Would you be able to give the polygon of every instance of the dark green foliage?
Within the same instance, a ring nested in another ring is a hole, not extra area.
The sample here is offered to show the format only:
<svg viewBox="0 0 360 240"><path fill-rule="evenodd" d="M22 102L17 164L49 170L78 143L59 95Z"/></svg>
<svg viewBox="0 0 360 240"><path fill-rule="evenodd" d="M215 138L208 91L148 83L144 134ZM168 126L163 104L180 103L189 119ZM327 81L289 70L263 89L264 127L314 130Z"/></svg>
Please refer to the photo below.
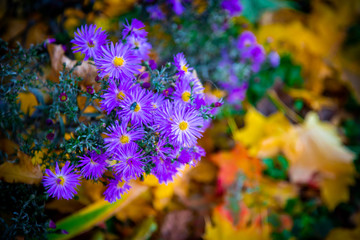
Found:
<svg viewBox="0 0 360 240"><path fill-rule="evenodd" d="M38 186L34 185L20 184L0 182L0 239L14 239L15 237L22 236L26 239L45 239L49 224L49 220L44 213L44 207L47 196L44 192L42 185Z"/></svg>

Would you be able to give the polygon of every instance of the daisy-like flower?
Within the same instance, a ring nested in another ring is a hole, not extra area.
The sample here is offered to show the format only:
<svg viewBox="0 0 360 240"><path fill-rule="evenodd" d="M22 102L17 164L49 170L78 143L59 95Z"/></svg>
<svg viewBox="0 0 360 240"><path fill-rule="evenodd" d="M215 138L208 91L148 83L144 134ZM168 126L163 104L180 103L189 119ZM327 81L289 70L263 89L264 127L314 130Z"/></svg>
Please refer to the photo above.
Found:
<svg viewBox="0 0 360 240"><path fill-rule="evenodd" d="M115 179L111 180L107 188L104 192L105 200L106 200L111 203L112 203L121 198L121 194L122 195L130 190L131 188L127 181L124 180L117 176L116 175Z"/></svg>
<svg viewBox="0 0 360 240"><path fill-rule="evenodd" d="M155 165L151 170L151 173L157 177L159 181L159 183L167 183L168 181L172 181L172 180L175 174L176 176L178 164L177 162L172 162L170 158L165 158L165 159L159 156L154 156L153 155L152 160Z"/></svg>
<svg viewBox="0 0 360 240"><path fill-rule="evenodd" d="M60 94L59 97L60 101L63 102L67 101L68 97L66 93L64 93L64 92Z"/></svg>
<svg viewBox="0 0 360 240"><path fill-rule="evenodd" d="M152 94L141 88L133 88L130 92L128 98L125 99L121 104L122 109L117 112L119 118L123 118L127 121L131 121L131 125L139 125L148 124L152 121L152 117L151 110L152 112L151 100Z"/></svg>
<svg viewBox="0 0 360 240"><path fill-rule="evenodd" d="M221 4L221 6L223 9L228 11L231 17L232 16L238 15L242 12L243 8L240 2L240 0L223 0Z"/></svg>
<svg viewBox="0 0 360 240"><path fill-rule="evenodd" d="M94 180L99 178L102 176L106 169L107 163L106 164L107 154L98 154L94 151L89 152L89 156L85 155L81 157L78 158L82 159L78 162L81 163L77 166L81 168L81 173L85 178L94 179Z"/></svg>
<svg viewBox="0 0 360 240"><path fill-rule="evenodd" d="M158 156L162 157L164 160L167 156L168 155L172 153L172 148L170 147L165 147L165 145L169 144L168 142L163 139L160 139L155 145L155 150Z"/></svg>
<svg viewBox="0 0 360 240"><path fill-rule="evenodd" d="M147 33L144 28L145 26L145 24L140 21L136 19L132 19L131 25L126 19L126 24L124 24L124 28L122 32L123 38L125 38L130 34L136 37L145 38L147 35Z"/></svg>
<svg viewBox="0 0 360 240"><path fill-rule="evenodd" d="M174 64L179 72L179 75L182 75L190 73L189 71L193 69L191 67L190 69L187 63L186 59L183 53L179 53L174 56Z"/></svg>
<svg viewBox="0 0 360 240"><path fill-rule="evenodd" d="M107 152L112 152L117 149L119 149L125 145L137 140L139 140L144 137L144 133L143 129L132 128L128 130L127 123L128 122L123 122L120 125L118 121L115 121L115 124L107 128L108 133L104 133L109 137L104 139L105 144L107 149Z"/></svg>
<svg viewBox="0 0 360 240"><path fill-rule="evenodd" d="M145 61L149 59L149 54L152 47L150 43L148 43L146 38L143 38L137 37L133 35L129 35L127 38L127 43L131 45L135 54L139 56L140 56L141 60Z"/></svg>
<svg viewBox="0 0 360 240"><path fill-rule="evenodd" d="M130 45L127 44L117 43L115 45L112 43L102 48L102 56L95 59L95 63L99 71L99 76L102 77L109 75L110 78L114 78L122 80L127 79L133 79L136 77L133 75L139 73L141 59L133 52Z"/></svg>
<svg viewBox="0 0 360 240"><path fill-rule="evenodd" d="M255 35L252 32L248 31L244 31L239 37L237 43L237 47L240 51L240 54L242 58L248 58L250 57L250 53L251 47L255 45L257 42Z"/></svg>
<svg viewBox="0 0 360 240"><path fill-rule="evenodd" d="M58 199L62 198L67 199L71 199L76 193L76 188L79 183L80 176L73 172L75 166L70 166L70 162L66 162L62 169L59 168L58 163L56 163L55 172L54 173L48 169L44 170L47 175L48 176L44 176L43 184L48 193L51 197L55 197Z"/></svg>
<svg viewBox="0 0 360 240"><path fill-rule="evenodd" d="M170 124L170 129L169 138L173 141L183 146L192 146L196 144L198 137L199 139L202 135L203 130L202 127L204 123L202 118L197 115L197 111L193 108L184 106L180 106L175 108L174 109L174 113L172 117L172 120Z"/></svg>
<svg viewBox="0 0 360 240"><path fill-rule="evenodd" d="M159 109L163 104L165 100L165 98L162 94L154 93L151 100L151 104L153 111L155 111Z"/></svg>
<svg viewBox="0 0 360 240"><path fill-rule="evenodd" d="M191 97L195 97L199 94L203 92L204 89L197 79L191 74L186 74L188 75L183 75L179 77L179 81L177 83L175 87L174 98L176 100L178 100L184 103L189 103L191 98Z"/></svg>
<svg viewBox="0 0 360 240"><path fill-rule="evenodd" d="M171 128L170 129L170 124L173 119L172 120L172 116L174 111L174 103L169 101L170 100L165 100L162 106L155 112L154 119L154 124L158 132L159 131L165 138L169 133Z"/></svg>
<svg viewBox="0 0 360 240"><path fill-rule="evenodd" d="M72 47L73 53L80 52L85 55L84 61L85 59L85 61L89 59L89 58L93 58L97 57L97 55L101 54L101 47L108 43L106 32L101 30L101 28L97 29L96 25L92 25L88 26L86 25L78 29L75 33L75 38L70 42L76 45Z"/></svg>
<svg viewBox="0 0 360 240"><path fill-rule="evenodd" d="M114 157L114 158L117 162L113 167L113 168L118 175L126 179L133 179L139 177L144 172L143 168L144 164L142 161L143 157L141 152L138 151L138 145L135 143L130 143L115 152Z"/></svg>
<svg viewBox="0 0 360 240"><path fill-rule="evenodd" d="M103 99L101 102L101 108L107 112L107 114L111 114L109 113L114 109L118 107L120 107L120 103L126 99L129 93L129 91L133 86L134 84L132 80L128 80L124 79L117 85L113 80L110 80L109 87L104 91L105 93L101 96Z"/></svg>

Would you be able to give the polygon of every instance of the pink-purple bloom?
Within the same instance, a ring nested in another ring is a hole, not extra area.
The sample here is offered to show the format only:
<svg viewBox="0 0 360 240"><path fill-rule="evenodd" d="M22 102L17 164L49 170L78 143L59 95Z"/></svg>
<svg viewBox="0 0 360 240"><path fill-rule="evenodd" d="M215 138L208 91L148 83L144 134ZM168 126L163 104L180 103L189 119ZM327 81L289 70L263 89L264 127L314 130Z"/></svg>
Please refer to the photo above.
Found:
<svg viewBox="0 0 360 240"><path fill-rule="evenodd" d="M271 67L275 68L279 66L280 64L280 58L279 54L275 51L271 51L268 55L269 62L271 66Z"/></svg>
<svg viewBox="0 0 360 240"><path fill-rule="evenodd" d="M145 28L145 24L140 21L137 19L132 19L131 25L126 19L126 24L124 24L124 28L122 32L123 38L125 38L130 34L136 37L145 38L147 35L147 33L144 28Z"/></svg>
<svg viewBox="0 0 360 240"><path fill-rule="evenodd" d="M106 200L111 203L112 203L121 198L121 194L122 195L130 190L131 188L127 181L124 180L117 176L116 175L115 179L110 180L110 183L109 183L107 188L104 193L105 199Z"/></svg>
<svg viewBox="0 0 360 240"><path fill-rule="evenodd" d="M125 121L129 121L134 125L147 125L152 121L152 117L151 113L152 109L151 102L151 93L146 90L139 87L130 89L129 95L121 104L122 109L117 112L118 117L124 119Z"/></svg>
<svg viewBox="0 0 360 240"><path fill-rule="evenodd" d="M113 167L113 168L118 175L123 178L128 180L129 179L134 179L138 177L143 174L144 170L143 171L144 164L142 160L143 160L143 156L139 149L138 145L135 143L130 143L121 148L117 151L115 152L113 157L117 162Z"/></svg>
<svg viewBox="0 0 360 240"><path fill-rule="evenodd" d="M55 168L55 173L54 173L48 169L45 170L46 175L44 176L43 181L44 186L50 196L58 199L62 198L67 199L71 199L76 193L76 187L80 184L79 182L80 176L74 172L74 166L70 165L70 162L66 162L61 171L57 162Z"/></svg>
<svg viewBox="0 0 360 240"><path fill-rule="evenodd" d="M243 7L240 2L240 0L223 0L221 4L221 7L229 12L230 16L234 16L238 15L242 12L243 8Z"/></svg>
<svg viewBox="0 0 360 240"><path fill-rule="evenodd" d="M79 52L85 55L84 61L85 59L85 61L89 59L90 58L95 58L99 55L101 55L101 48L106 45L108 41L107 38L106 32L101 30L101 28L97 29L96 25L91 25L89 26L85 25L78 29L75 33L75 38L71 41L75 46L71 49L75 52L73 53Z"/></svg>
<svg viewBox="0 0 360 240"><path fill-rule="evenodd" d="M85 178L94 179L94 180L100 178L104 173L106 169L107 164L106 162L107 158L107 154L98 154L94 151L90 151L88 155L85 155L81 157L78 158L82 159L78 162L81 163L77 166L81 168L81 173Z"/></svg>
<svg viewBox="0 0 360 240"><path fill-rule="evenodd" d="M155 5L151 6L148 6L146 9L149 14L151 19L158 20L163 20L165 19L165 15L164 13L159 6L160 5Z"/></svg>
<svg viewBox="0 0 360 240"><path fill-rule="evenodd" d="M117 43L115 44L111 43L105 47L102 47L102 56L95 59L95 63L99 71L99 76L104 78L107 74L111 78L115 78L121 81L127 79L133 79L136 77L133 75L139 73L141 58L135 54L135 53L131 48L131 46L127 44Z"/></svg>
<svg viewBox="0 0 360 240"><path fill-rule="evenodd" d="M110 78L109 87L103 92L105 93L101 96L103 99L101 102L101 108L107 112L109 115L111 111L116 108L120 107L121 102L125 100L129 94L129 90L133 87L134 84L132 80L128 80L124 79L118 84L117 84L111 79Z"/></svg>
<svg viewBox="0 0 360 240"><path fill-rule="evenodd" d="M144 136L144 132L143 129L139 128L132 127L132 128L128 127L128 123L124 121L120 125L118 121L115 121L115 124L107 128L108 133L105 133L108 137L104 139L105 144L108 152L110 153L114 151L119 149L129 143L139 140Z"/></svg>
<svg viewBox="0 0 360 240"><path fill-rule="evenodd" d="M184 11L185 9L183 5L182 4L182 0L168 0L168 1L170 4L172 8L172 10L176 13L174 14L181 15Z"/></svg>
<svg viewBox="0 0 360 240"><path fill-rule="evenodd" d="M129 35L127 38L127 43L131 45L133 50L135 54L141 58L141 60L145 61L149 59L149 54L152 47L150 43L148 43L146 38L137 37L134 35Z"/></svg>
<svg viewBox="0 0 360 240"><path fill-rule="evenodd" d="M174 64L179 72L180 75L183 75L191 73L189 71L193 69L191 67L190 69L187 63L186 59L183 53L179 53L174 56Z"/></svg>

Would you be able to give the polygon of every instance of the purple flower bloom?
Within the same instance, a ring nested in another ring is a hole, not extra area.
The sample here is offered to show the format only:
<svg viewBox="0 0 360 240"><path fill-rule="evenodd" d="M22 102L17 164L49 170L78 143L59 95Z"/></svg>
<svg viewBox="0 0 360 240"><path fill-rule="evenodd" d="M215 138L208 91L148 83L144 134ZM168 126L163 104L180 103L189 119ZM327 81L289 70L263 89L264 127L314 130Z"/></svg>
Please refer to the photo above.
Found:
<svg viewBox="0 0 360 240"><path fill-rule="evenodd" d="M166 97L171 96L174 91L174 89L170 87L166 89L163 91L163 93Z"/></svg>
<svg viewBox="0 0 360 240"><path fill-rule="evenodd" d="M145 171L143 169L144 163L142 162L143 156L141 152L138 152L138 145L135 143L130 143L121 148L117 151L115 152L114 157L114 158L117 162L113 167L116 173L121 177L128 180L129 179L134 179L141 176L140 175Z"/></svg>
<svg viewBox="0 0 360 240"><path fill-rule="evenodd" d="M151 59L150 61L149 59L149 65L152 70L155 70L157 68L157 64L156 64L155 60Z"/></svg>
<svg viewBox="0 0 360 240"><path fill-rule="evenodd" d="M245 82L239 87L237 87L231 90L228 95L227 100L229 104L234 104L239 103L245 99L246 93L248 87L248 83L246 82Z"/></svg>
<svg viewBox="0 0 360 240"><path fill-rule="evenodd" d="M275 51L271 51L268 55L268 57L271 67L275 68L279 66L280 62L280 58L279 54Z"/></svg>
<svg viewBox="0 0 360 240"><path fill-rule="evenodd" d="M102 176L106 169L107 163L106 164L107 154L98 154L94 151L89 152L89 156L85 155L83 157L79 157L80 159L78 167L81 167L81 174L86 178L94 179L94 180L99 178Z"/></svg>
<svg viewBox="0 0 360 240"><path fill-rule="evenodd" d="M49 228L56 229L56 225L54 221L52 220L50 220L49 224Z"/></svg>
<svg viewBox="0 0 360 240"><path fill-rule="evenodd" d="M70 42L76 45L71 49L75 52L73 53L80 52L85 55L84 61L85 59L85 61L89 59L91 57L96 59L97 55L101 54L101 47L108 43L107 36L105 32L106 31L101 31L101 28L96 29L96 25L90 25L89 28L86 24L84 28L84 26L78 29L77 28L78 32L75 32L75 38Z"/></svg>
<svg viewBox="0 0 360 240"><path fill-rule="evenodd" d="M159 20L163 20L165 19L165 15L164 13L158 5L154 5L152 6L148 6L146 9L150 16L150 19Z"/></svg>
<svg viewBox="0 0 360 240"><path fill-rule="evenodd" d="M155 165L151 170L151 173L157 177L159 181L159 183L167 183L168 181L172 181L173 177L177 172L176 166L177 168L177 164L176 162L172 163L171 159L168 158L164 159L162 157L158 156L154 156L153 158L152 156L152 160Z"/></svg>
<svg viewBox="0 0 360 240"><path fill-rule="evenodd" d="M151 86L152 85L148 82L144 82L143 84L142 82L142 87L146 89L149 89Z"/></svg>
<svg viewBox="0 0 360 240"><path fill-rule="evenodd" d="M197 115L197 111L193 108L179 105L174 108L174 112L172 116L172 120L170 124L170 129L169 138L173 141L183 146L187 146L189 147L195 145L197 141L197 139L201 137L203 132L202 127L204 123L202 118Z"/></svg>
<svg viewBox="0 0 360 240"><path fill-rule="evenodd" d="M165 147L165 145L170 144L167 141L163 140L159 140L155 145L155 150L158 156L162 157L164 160L167 156L165 155L169 155L172 151L173 150L169 147Z"/></svg>
<svg viewBox="0 0 360 240"><path fill-rule="evenodd" d="M186 59L183 53L179 53L174 56L174 64L179 72L180 75L188 74L191 69L192 71L192 68L189 68L188 64L187 63Z"/></svg>
<svg viewBox="0 0 360 240"><path fill-rule="evenodd" d="M125 193L130 189L131 189L130 185L124 180L116 176L115 179L111 180L110 181L110 182L107 189L104 192L105 200L106 200L111 203L112 203L121 198L121 195Z"/></svg>
<svg viewBox="0 0 360 240"><path fill-rule="evenodd" d="M254 72L258 72L259 71L262 64L266 59L266 54L264 49L262 45L258 44L255 44L250 50L250 59L252 63L252 69Z"/></svg>
<svg viewBox="0 0 360 240"><path fill-rule="evenodd" d="M63 102L67 101L68 97L66 93L64 93L64 92L60 94L59 97L60 101Z"/></svg>
<svg viewBox="0 0 360 240"><path fill-rule="evenodd" d="M110 80L109 87L104 91L105 93L101 96L103 99L101 102L101 108L108 112L106 113L109 114L115 108L120 107L120 103L126 99L128 95L130 90L133 86L133 81L124 79L119 83L118 87L117 84L112 80Z"/></svg>
<svg viewBox="0 0 360 240"><path fill-rule="evenodd" d="M181 0L169 0L167 1L171 4L172 8L172 10L176 13L174 14L181 15L184 11L185 9L184 8L182 4L181 5Z"/></svg>
<svg viewBox="0 0 360 240"><path fill-rule="evenodd" d="M188 75L183 75L179 77L179 81L177 83L175 87L174 98L179 101L186 103L190 102L191 97L194 97L202 92L204 89L198 79L197 79L191 74L186 74Z"/></svg>
<svg viewBox="0 0 360 240"><path fill-rule="evenodd" d="M221 4L221 6L223 9L228 11L231 17L232 16L238 15L242 12L243 8L240 2L240 0L223 0Z"/></svg>
<svg viewBox="0 0 360 240"><path fill-rule="evenodd" d="M115 121L115 124L107 128L108 133L104 133L109 137L104 139L105 145L106 143L107 152L111 152L117 149L119 149L125 145L137 140L139 140L143 137L144 133L145 132L141 129L134 128L127 130L127 122L124 122L120 125L118 121Z"/></svg>
<svg viewBox="0 0 360 240"><path fill-rule="evenodd" d="M172 120L172 116L174 111L174 104L168 100L165 100L162 106L155 112L154 119L154 123L157 130L158 131L164 136L167 136L170 131L170 124Z"/></svg>
<svg viewBox="0 0 360 240"><path fill-rule="evenodd" d="M122 80L127 79L133 79L136 77L133 75L139 73L141 59L131 50L131 46L126 44L118 43L114 44L112 43L102 48L103 53L101 57L95 58L95 63L99 71L99 76L102 77L109 75L110 78L114 78Z"/></svg>
<svg viewBox="0 0 360 240"><path fill-rule="evenodd" d="M51 44L56 42L56 39L54 38L49 38L45 40L44 43L44 47L47 47L48 44Z"/></svg>
<svg viewBox="0 0 360 240"><path fill-rule="evenodd" d="M129 35L127 38L127 43L131 45L135 54L139 56L141 59L145 61L149 59L149 54L152 47L150 43L148 43L146 38L143 38L137 37L133 35Z"/></svg>
<svg viewBox="0 0 360 240"><path fill-rule="evenodd" d="M48 176L44 176L43 183L48 193L51 197L55 197L58 199L62 198L67 199L71 199L76 193L75 189L79 184L79 180L80 176L73 172L75 166L70 166L70 162L66 162L60 171L58 164L56 162L55 173L54 173L48 169L44 170L47 175Z"/></svg>
<svg viewBox="0 0 360 240"><path fill-rule="evenodd" d="M45 122L47 126L52 126L54 123L52 119L47 119Z"/></svg>
<svg viewBox="0 0 360 240"><path fill-rule="evenodd" d="M131 25L126 19L126 24L124 24L124 29L122 33L123 37L124 38L125 38L130 34L131 34L136 37L145 38L147 35L147 33L144 28L145 26L145 24L140 21L136 19L132 19Z"/></svg>
<svg viewBox="0 0 360 240"><path fill-rule="evenodd" d="M248 58L249 56L249 51L253 45L254 46L256 43L256 38L254 34L252 32L248 31L244 31L239 37L237 42L237 46L241 53L241 57L244 58Z"/></svg>
<svg viewBox="0 0 360 240"><path fill-rule="evenodd" d="M132 125L140 124L140 125L144 124L146 125L152 121L151 116L151 112L152 108L151 103L151 94L145 90L141 88L137 87L130 90L129 97L124 100L121 104L122 109L117 112L117 115L121 118L125 119L126 121L130 120Z"/></svg>
<svg viewBox="0 0 360 240"><path fill-rule="evenodd" d="M154 93L152 97L151 104L153 111L154 111L161 107L163 104L165 100L165 98L162 94L156 93Z"/></svg>
<svg viewBox="0 0 360 240"><path fill-rule="evenodd" d="M178 157L178 161L182 164L186 164L192 161L193 157L191 153L188 149L184 148L186 149L183 149L180 153Z"/></svg>
<svg viewBox="0 0 360 240"><path fill-rule="evenodd" d="M94 94L94 88L91 86L87 86L86 89L86 91L90 94Z"/></svg>

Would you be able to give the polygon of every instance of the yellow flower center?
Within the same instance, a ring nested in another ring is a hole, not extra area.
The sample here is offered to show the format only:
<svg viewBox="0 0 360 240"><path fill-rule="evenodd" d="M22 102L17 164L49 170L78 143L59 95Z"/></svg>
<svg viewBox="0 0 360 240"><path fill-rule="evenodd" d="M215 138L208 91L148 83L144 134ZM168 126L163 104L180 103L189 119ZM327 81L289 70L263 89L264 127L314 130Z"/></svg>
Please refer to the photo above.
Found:
<svg viewBox="0 0 360 240"><path fill-rule="evenodd" d="M187 128L188 130L188 123L184 121L183 121L179 123L179 126L180 130L185 131Z"/></svg>
<svg viewBox="0 0 360 240"><path fill-rule="evenodd" d="M188 102L190 100L190 96L191 96L190 92L186 91L183 93L182 93L181 97L184 102Z"/></svg>
<svg viewBox="0 0 360 240"><path fill-rule="evenodd" d="M141 110L141 108L139 104L136 104L134 111L135 112L137 112Z"/></svg>
<svg viewBox="0 0 360 240"><path fill-rule="evenodd" d="M120 100L124 100L125 96L124 92L122 91L120 91L117 95L117 99Z"/></svg>
<svg viewBox="0 0 360 240"><path fill-rule="evenodd" d="M62 97L61 95L61 100L63 101L67 100L67 96L63 95Z"/></svg>
<svg viewBox="0 0 360 240"><path fill-rule="evenodd" d="M113 65L114 63L115 67L119 67L120 65L120 67L124 65L125 61L124 58L120 57L115 57L113 61Z"/></svg>
<svg viewBox="0 0 360 240"><path fill-rule="evenodd" d="M139 47L140 43L137 41L135 41L134 44L136 47Z"/></svg>
<svg viewBox="0 0 360 240"><path fill-rule="evenodd" d="M157 108L157 105L155 104L153 104L153 108Z"/></svg>
<svg viewBox="0 0 360 240"><path fill-rule="evenodd" d="M188 67L186 65L182 65L184 66L181 66L181 70L185 71L183 72L188 72Z"/></svg>
<svg viewBox="0 0 360 240"><path fill-rule="evenodd" d="M247 47L251 46L251 41L249 40L245 40L244 44L245 46L246 47Z"/></svg>
<svg viewBox="0 0 360 240"><path fill-rule="evenodd" d="M59 176L57 182L59 184L63 186L65 181L65 180L63 176Z"/></svg>
<svg viewBox="0 0 360 240"><path fill-rule="evenodd" d="M91 40L87 43L88 47L92 48L96 46L95 45L93 41Z"/></svg>
<svg viewBox="0 0 360 240"><path fill-rule="evenodd" d="M129 143L129 139L130 140L128 136L124 135L122 135L119 140L121 140L119 141L123 144Z"/></svg>

